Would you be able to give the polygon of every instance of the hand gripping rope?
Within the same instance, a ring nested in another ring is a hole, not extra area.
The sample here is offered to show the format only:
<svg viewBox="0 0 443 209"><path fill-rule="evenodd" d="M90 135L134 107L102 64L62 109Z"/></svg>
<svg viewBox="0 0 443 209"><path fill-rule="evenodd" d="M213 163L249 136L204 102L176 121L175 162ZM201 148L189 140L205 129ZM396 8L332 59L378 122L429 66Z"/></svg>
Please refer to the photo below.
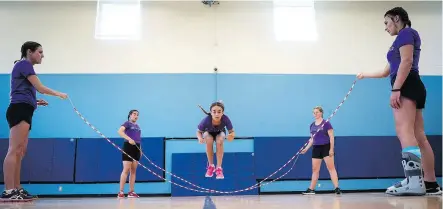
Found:
<svg viewBox="0 0 443 209"><path fill-rule="evenodd" d="M142 167L147 170L154 175L170 183L185 189L192 191L204 193L213 193L230 194L237 193L250 190L269 184L282 178L288 174L293 168L300 155L300 152L309 144L308 140L297 152L294 156L293 156L281 167L273 173L267 177L256 184L247 188L233 191L219 191L205 188L194 184L172 173L167 171L154 163L147 157L143 153L137 145L137 147L141 152L143 157L151 164L155 167L185 182L199 189L190 188L176 183L166 179L162 177L148 168L144 165L139 162L137 163ZM69 100L74 110L79 117L98 134L105 139L121 152L123 153L133 160L135 160L118 146L111 141L96 128L84 118L74 105L71 99L68 97ZM330 120L344 103L352 91L357 81L358 80L354 80L350 89L344 98L331 115L327 118L326 123ZM295 159L295 160L291 168L281 176L263 184L262 183L280 171L290 163ZM324 123L321 128L317 130L313 137L323 128Z"/></svg>

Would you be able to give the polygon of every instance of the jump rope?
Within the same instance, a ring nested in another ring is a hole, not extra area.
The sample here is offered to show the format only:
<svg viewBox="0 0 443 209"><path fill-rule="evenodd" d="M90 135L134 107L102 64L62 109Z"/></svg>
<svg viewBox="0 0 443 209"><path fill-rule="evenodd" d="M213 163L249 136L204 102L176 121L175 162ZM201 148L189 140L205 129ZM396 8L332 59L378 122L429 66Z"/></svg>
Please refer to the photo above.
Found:
<svg viewBox="0 0 443 209"><path fill-rule="evenodd" d="M161 179L179 187L192 191L203 193L211 193L230 194L237 193L250 190L267 185L276 181L282 178L288 174L294 167L302 150L309 144L309 139L286 163L270 175L264 179L252 186L243 189L231 191L220 191L201 187L190 182L164 169L157 165L148 158L137 145L135 145L140 152L143 157L148 160L149 163L155 167L180 180L185 182L199 189L190 188L166 179L151 170L144 165L137 161L138 165L139 165ZM110 140L95 127L89 122L82 115L77 109L70 98L69 96L68 99L77 115L93 130L121 152L126 155L131 159L135 161L135 159ZM357 78L352 84L350 89L344 98L333 112L327 119L325 123L317 131L317 132L312 135L312 139L318 133L331 118L335 116L336 113L345 102L352 91L357 81ZM277 173L290 164L294 159L294 161L290 169L282 175L270 181L263 184L262 183ZM198 107L202 108L201 106Z"/></svg>

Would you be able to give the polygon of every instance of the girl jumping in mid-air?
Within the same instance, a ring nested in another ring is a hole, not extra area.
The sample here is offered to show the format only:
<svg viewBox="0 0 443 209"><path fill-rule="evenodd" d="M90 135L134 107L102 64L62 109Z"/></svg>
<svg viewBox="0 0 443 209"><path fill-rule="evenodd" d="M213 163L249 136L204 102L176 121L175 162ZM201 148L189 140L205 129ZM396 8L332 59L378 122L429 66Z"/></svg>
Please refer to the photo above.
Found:
<svg viewBox="0 0 443 209"><path fill-rule="evenodd" d="M120 191L118 194L118 198L124 198L124 186L127 179L129 173L130 175L130 179L129 184L130 188L128 194L128 198L137 198L139 197L134 191L135 182L136 178L136 169L141 156L141 149L140 145L141 141L141 130L136 121L138 120L139 112L136 110L131 110L128 116L128 120L119 128L118 133L121 137L125 139L123 150L125 152L129 155L122 153L123 169L120 179ZM130 155L133 159L129 158Z"/></svg>
<svg viewBox="0 0 443 209"><path fill-rule="evenodd" d="M224 179L222 168L222 161L224 152L223 147L223 142L226 137L225 128L227 128L229 133L227 138L230 142L234 139L235 135L232 124L228 116L224 115L224 107L223 103L219 102L213 102L210 107L210 113L206 112L200 105L200 107L207 116L202 120L198 126L197 137L200 143L206 143L206 151L209 164L205 176L208 177L212 177L214 172L216 173L216 179ZM216 142L217 150L216 154L217 158L217 167L214 166L213 157L214 153L213 148L213 144L215 140Z"/></svg>

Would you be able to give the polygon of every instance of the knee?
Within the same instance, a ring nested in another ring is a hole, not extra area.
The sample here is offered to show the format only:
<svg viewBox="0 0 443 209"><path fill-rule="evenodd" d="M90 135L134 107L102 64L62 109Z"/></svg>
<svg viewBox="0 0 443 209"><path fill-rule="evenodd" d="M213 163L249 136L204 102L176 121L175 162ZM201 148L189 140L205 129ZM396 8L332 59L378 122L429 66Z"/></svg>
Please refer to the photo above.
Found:
<svg viewBox="0 0 443 209"><path fill-rule="evenodd" d="M11 156L12 157L18 157L22 156L23 153L24 155L24 151L22 146L18 146L14 147L9 147L8 150L7 155Z"/></svg>
<svg viewBox="0 0 443 209"><path fill-rule="evenodd" d="M312 169L312 171L314 174L318 174L320 171L320 167L318 166L314 166Z"/></svg>
<svg viewBox="0 0 443 209"><path fill-rule="evenodd" d="M135 175L136 173L136 168L131 168L130 171L131 175Z"/></svg>
<svg viewBox="0 0 443 209"><path fill-rule="evenodd" d="M327 168L329 172L333 172L337 170L336 169L334 165L327 165Z"/></svg>
<svg viewBox="0 0 443 209"><path fill-rule="evenodd" d="M130 173L131 169L129 168L124 168L122 172L124 174L128 175Z"/></svg>
<svg viewBox="0 0 443 209"><path fill-rule="evenodd" d="M218 137L216 141L217 146L223 146L224 142L223 138L219 137Z"/></svg>

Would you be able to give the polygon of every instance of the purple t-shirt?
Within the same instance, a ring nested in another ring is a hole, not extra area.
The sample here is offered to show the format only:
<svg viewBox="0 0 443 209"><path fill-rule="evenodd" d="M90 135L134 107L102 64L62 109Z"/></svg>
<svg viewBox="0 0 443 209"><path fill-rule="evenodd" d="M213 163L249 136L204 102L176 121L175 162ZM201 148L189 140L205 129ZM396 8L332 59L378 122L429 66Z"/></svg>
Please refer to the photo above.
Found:
<svg viewBox="0 0 443 209"><path fill-rule="evenodd" d="M326 120L323 120L319 125L315 125L315 122L313 122L310 126L310 131L311 135L314 135L316 133L313 140L313 145L322 145L330 143L330 139L329 137L328 130L333 129L331 124L329 123L331 122L326 122ZM317 133L317 130L322 127L323 123L324 124L323 128Z"/></svg>
<svg viewBox="0 0 443 209"><path fill-rule="evenodd" d="M135 124L129 121L127 121L121 126L125 127L125 134L135 141L136 143L140 143L141 141L141 130L137 123Z"/></svg>
<svg viewBox="0 0 443 209"><path fill-rule="evenodd" d="M396 77L401 61L400 48L406 45L413 45L413 60L411 70L418 73L419 69L418 64L419 64L421 41L420 37L417 31L411 28L405 28L400 31L389 50L387 54L387 59L389 63L390 67L390 75L391 79Z"/></svg>
<svg viewBox="0 0 443 209"><path fill-rule="evenodd" d="M202 120L198 126L198 130L202 131L203 132L225 132L225 126L228 130L232 130L233 128L231 121L228 116L224 115L223 115L221 119L221 123L217 126L214 126L212 123L212 116L209 115Z"/></svg>
<svg viewBox="0 0 443 209"><path fill-rule="evenodd" d="M36 93L36 89L27 78L31 75L36 75L33 66L29 61L25 60L21 60L14 65L11 75L10 103L14 104L17 103L26 103L31 105L35 108L37 108Z"/></svg>

